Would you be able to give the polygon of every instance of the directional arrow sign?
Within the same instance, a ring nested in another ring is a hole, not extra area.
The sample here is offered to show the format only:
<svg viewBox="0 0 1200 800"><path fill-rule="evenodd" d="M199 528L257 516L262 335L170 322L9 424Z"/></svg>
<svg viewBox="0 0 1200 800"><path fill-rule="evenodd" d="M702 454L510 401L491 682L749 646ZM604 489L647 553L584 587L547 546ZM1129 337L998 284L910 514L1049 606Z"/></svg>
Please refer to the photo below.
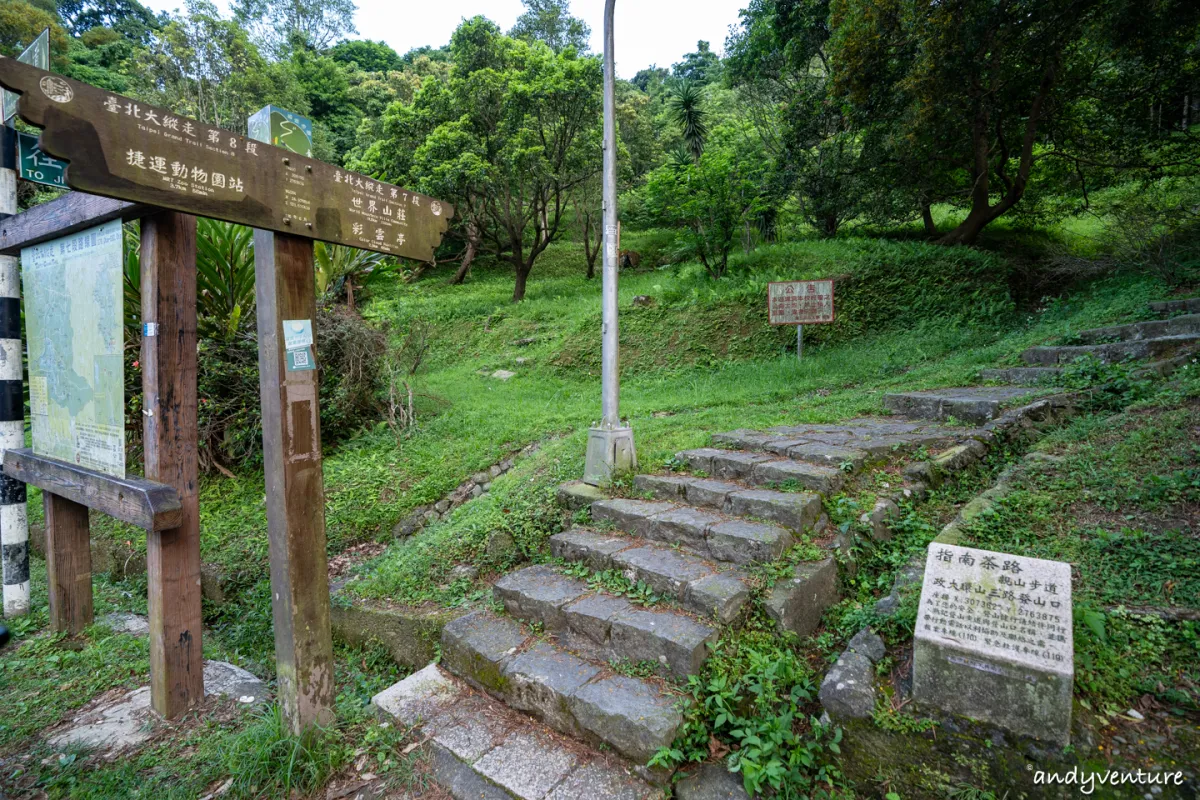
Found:
<svg viewBox="0 0 1200 800"><path fill-rule="evenodd" d="M0 58L0 85L21 95L18 112L23 121L43 129L38 143L45 154L67 161L66 182L71 189L256 227L424 261L431 260L455 212L450 204L261 142L5 58Z"/></svg>

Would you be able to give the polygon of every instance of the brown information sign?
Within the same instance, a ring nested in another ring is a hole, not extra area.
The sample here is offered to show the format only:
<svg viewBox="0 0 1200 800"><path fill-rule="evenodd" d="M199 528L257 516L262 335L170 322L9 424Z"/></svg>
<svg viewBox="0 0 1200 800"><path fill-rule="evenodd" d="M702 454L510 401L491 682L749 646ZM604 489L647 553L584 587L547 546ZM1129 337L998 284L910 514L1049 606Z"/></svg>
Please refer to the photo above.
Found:
<svg viewBox="0 0 1200 800"><path fill-rule="evenodd" d="M424 261L431 260L455 212L450 204L260 142L6 58L0 58L0 86L21 94L18 113L25 122L43 129L39 141L42 152L70 162L66 174L67 186L80 191Z"/></svg>
<svg viewBox="0 0 1200 800"><path fill-rule="evenodd" d="M768 300L769 322L773 325L795 325L829 323L834 322L834 289L832 280L771 282L768 289Z"/></svg>

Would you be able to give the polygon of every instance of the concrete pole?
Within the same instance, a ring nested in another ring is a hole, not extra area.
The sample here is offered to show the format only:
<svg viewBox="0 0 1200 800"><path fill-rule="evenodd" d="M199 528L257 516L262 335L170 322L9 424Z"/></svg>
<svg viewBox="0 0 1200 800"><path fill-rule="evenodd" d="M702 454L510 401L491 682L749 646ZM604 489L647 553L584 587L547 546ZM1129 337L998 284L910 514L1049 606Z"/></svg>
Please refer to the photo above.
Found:
<svg viewBox="0 0 1200 800"><path fill-rule="evenodd" d="M25 444L22 342L20 336L20 275L18 257L0 255L0 460L5 450L23 448ZM0 547L3 582L3 611L5 618L24 615L30 612L30 577L26 492L25 484L0 474ZM0 219L17 214L16 133L12 126L0 125Z"/></svg>
<svg viewBox="0 0 1200 800"><path fill-rule="evenodd" d="M617 170L616 162L617 142L615 107L614 0L606 0L604 26L603 142L603 209L604 243L602 258L602 417L600 425L590 430L584 481L595 486L610 480L614 472L636 469L637 461L631 428L622 426L619 407L618 247Z"/></svg>

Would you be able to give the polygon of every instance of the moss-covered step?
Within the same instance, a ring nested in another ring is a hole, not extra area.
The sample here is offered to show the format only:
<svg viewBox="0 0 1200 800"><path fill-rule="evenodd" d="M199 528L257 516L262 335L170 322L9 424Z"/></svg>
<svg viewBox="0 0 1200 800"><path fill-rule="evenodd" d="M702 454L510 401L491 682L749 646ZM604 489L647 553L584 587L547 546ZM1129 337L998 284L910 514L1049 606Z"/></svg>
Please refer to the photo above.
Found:
<svg viewBox="0 0 1200 800"><path fill-rule="evenodd" d="M671 744L682 721L681 697L652 682L613 674L554 645L539 641L515 621L479 609L446 625L442 639L443 664L447 670L514 708L522 709L555 729L593 744L604 744L635 763L644 765L661 748Z"/></svg>
<svg viewBox="0 0 1200 800"><path fill-rule="evenodd" d="M603 661L624 660L633 663L648 663L664 674L679 678L697 673L708 654L708 645L717 639L718 627L671 608L651 609L640 608L617 596L591 590L586 584L563 575L547 566L534 566L508 574L494 585L494 596L514 618L542 626L545 631L556 634L575 649Z"/></svg>

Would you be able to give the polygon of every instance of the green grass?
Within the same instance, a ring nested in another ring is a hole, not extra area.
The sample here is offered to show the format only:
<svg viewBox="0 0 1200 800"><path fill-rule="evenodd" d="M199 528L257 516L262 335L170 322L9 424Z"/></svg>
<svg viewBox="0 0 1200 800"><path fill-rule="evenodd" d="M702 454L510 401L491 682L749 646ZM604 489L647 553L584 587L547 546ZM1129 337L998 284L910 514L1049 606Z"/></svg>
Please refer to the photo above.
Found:
<svg viewBox="0 0 1200 800"><path fill-rule="evenodd" d="M281 728L277 706L251 711L230 700L212 700L172 725L158 725L145 745L112 761L86 749L51 748L43 739L47 731L104 692L131 690L148 683L148 639L115 633L98 623L74 639L48 633L44 562L33 559L34 614L10 621L15 639L0 655L0 792L14 797L44 794L52 798L141 798L191 800L230 782L223 796L234 798L283 798L307 795L327 784L332 776L374 772L396 790L421 784L415 756L402 752L411 739L409 731L380 725L368 703L371 696L403 676L384 647L340 648L335 650L336 724L306 737L294 737ZM97 616L113 611L144 611L144 587L98 579L93 582ZM205 659L239 661L221 633L205 631ZM363 769L350 766L359 759Z"/></svg>
<svg viewBox="0 0 1200 800"><path fill-rule="evenodd" d="M965 541L975 546L1071 563L1075 612L1076 683L1078 696L1110 712L1122 711L1137 695L1148 694L1179 710L1200 711L1200 694L1195 688L1200 679L1200 624L1188 621L1168 622L1143 612L1147 609L1200 609L1200 542L1196 537L1195 522L1200 493L1200 368L1193 365L1176 375L1176 383L1117 413L1099 411L1079 418L1044 439L1037 447L1062 459L1022 473L992 514L980 517L965 529Z"/></svg>
<svg viewBox="0 0 1200 800"><path fill-rule="evenodd" d="M980 368L1014 360L1023 348L1085 328L1135 316L1164 291L1152 278L1116 278L1027 313L1016 313L1007 297L1008 265L997 255L909 242L840 240L767 246L736 258L729 277L714 284L695 265L628 271L622 276L622 410L634 424L642 465L655 466L681 448L703 445L710 430L801 421L830 421L878 411L883 392L973 382ZM581 474L585 429L599 417L599 280L586 280L581 246L568 243L553 246L536 265L525 303L510 303L512 276L506 266L479 262L465 286L448 286L449 266L410 284L377 285L364 313L388 330L395 346L416 326L428 328L430 351L415 377L417 427L398 436L382 421L325 456L326 518L331 555L364 540L386 541L391 527L418 506L437 501L464 480L532 442L544 442L543 450L494 484L494 493L459 510L451 520L395 551L365 593L405 601L460 602L463 592L439 585L449 567L462 560L501 570L515 559L482 556L488 531L509 530L525 556L536 552L557 522L539 510L553 485ZM262 594L267 562L266 514L261 471L233 477L205 476L201 489L202 558L222 572L227 591ZM762 301L769 279L835 275L860 275L859 290L839 295L840 324L828 333L810 329L803 363L794 358L794 329L769 327ZM144 532L97 517L92 533L138 559L144 552ZM662 233L627 234L625 247L636 248ZM518 375L506 383L486 377L499 367ZM655 298L652 308L631 307L636 294ZM35 523L41 510L35 494L30 506ZM960 279L977 288L963 295Z"/></svg>

